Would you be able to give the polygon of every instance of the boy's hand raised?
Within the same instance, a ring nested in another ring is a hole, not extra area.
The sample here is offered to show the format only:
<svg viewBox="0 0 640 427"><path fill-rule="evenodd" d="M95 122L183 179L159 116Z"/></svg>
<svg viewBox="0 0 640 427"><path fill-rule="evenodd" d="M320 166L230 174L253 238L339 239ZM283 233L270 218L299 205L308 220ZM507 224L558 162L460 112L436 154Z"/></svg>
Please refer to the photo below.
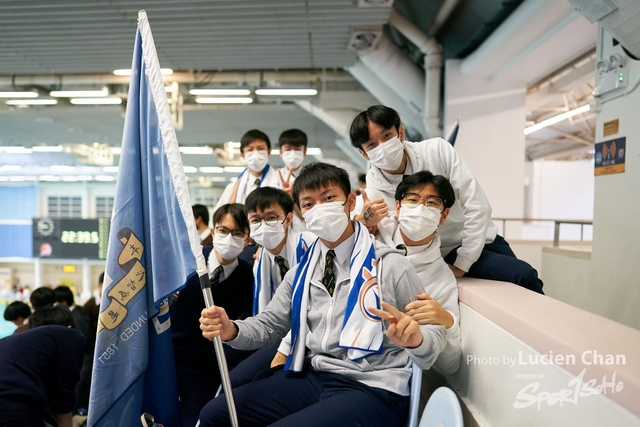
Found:
<svg viewBox="0 0 640 427"><path fill-rule="evenodd" d="M371 200L370 201L366 193L366 189L360 189L364 204L360 214L356 215L355 219L361 222L361 223L369 228L375 226L388 215L388 208L386 203L383 198L379 198Z"/></svg>
<svg viewBox="0 0 640 427"><path fill-rule="evenodd" d="M203 336L212 341L216 336L220 336L223 341L228 341L232 340L237 336L238 332L236 325L230 321L223 307L212 306L201 311L200 328L203 332Z"/></svg>
<svg viewBox="0 0 640 427"><path fill-rule="evenodd" d="M381 303L383 310L370 307L369 310L380 318L388 321L389 325L386 332L387 337L398 346L406 348L414 348L421 345L423 338L422 333L417 322L410 317L384 301Z"/></svg>

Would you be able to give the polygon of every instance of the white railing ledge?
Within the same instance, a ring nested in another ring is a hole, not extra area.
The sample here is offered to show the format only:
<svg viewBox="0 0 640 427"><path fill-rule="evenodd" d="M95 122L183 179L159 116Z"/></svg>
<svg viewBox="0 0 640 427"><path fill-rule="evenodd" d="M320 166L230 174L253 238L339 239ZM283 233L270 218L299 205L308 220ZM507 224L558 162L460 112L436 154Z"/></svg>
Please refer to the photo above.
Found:
<svg viewBox="0 0 640 427"><path fill-rule="evenodd" d="M576 376L587 367L591 377L611 379L615 373L615 381L624 383L623 389L614 393L606 393L612 399L632 413L640 415L640 331L559 301L530 291L510 283L467 278L462 278L458 279L460 303L469 307L541 354L554 358L556 362L573 356L575 363L555 363Z"/></svg>

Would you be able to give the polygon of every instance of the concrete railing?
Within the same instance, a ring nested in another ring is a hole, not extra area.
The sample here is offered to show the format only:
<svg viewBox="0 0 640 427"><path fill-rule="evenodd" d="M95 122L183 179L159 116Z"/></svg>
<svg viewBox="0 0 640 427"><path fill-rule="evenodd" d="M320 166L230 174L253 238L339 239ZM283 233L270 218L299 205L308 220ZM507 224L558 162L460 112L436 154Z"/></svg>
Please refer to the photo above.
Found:
<svg viewBox="0 0 640 427"><path fill-rule="evenodd" d="M463 278L459 280L463 358L460 370L448 378L478 425L484 427L617 426L640 426L640 331L631 328L508 283Z"/></svg>

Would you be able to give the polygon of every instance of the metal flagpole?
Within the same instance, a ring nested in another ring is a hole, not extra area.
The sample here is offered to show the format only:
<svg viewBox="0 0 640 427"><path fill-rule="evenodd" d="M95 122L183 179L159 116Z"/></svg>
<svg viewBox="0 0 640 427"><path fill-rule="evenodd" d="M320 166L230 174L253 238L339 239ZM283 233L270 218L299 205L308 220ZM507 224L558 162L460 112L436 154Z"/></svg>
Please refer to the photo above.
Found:
<svg viewBox="0 0 640 427"><path fill-rule="evenodd" d="M222 381L223 388L228 408L230 420L233 427L238 427L238 422L229 375L226 359L224 353L222 340L220 336L216 336L213 341ZM214 304L208 275L201 275L199 279L205 302L207 308L214 306Z"/></svg>

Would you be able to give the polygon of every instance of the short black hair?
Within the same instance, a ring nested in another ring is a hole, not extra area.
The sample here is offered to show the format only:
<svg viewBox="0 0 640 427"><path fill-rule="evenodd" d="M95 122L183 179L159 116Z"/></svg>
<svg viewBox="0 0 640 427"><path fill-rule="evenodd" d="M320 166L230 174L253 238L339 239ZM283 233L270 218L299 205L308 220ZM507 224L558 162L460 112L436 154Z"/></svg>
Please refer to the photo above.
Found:
<svg viewBox="0 0 640 427"><path fill-rule="evenodd" d="M100 275L98 281L99 279L99 284L104 284L104 280L105 272L102 272Z"/></svg>
<svg viewBox="0 0 640 427"><path fill-rule="evenodd" d="M4 319L11 322L16 320L21 317L26 320L31 314L31 308L26 304L19 301L15 301L8 305L5 310L4 315Z"/></svg>
<svg viewBox="0 0 640 427"><path fill-rule="evenodd" d="M393 126L398 132L401 124L400 115L392 108L381 105L375 105L360 113L353 119L350 129L350 137L352 145L358 149L369 140L368 123L372 122L381 126L385 129L391 129Z"/></svg>
<svg viewBox="0 0 640 427"><path fill-rule="evenodd" d="M68 307L57 305L55 306L49 306L43 307L35 311L29 318L28 324L30 329L40 326L49 325L58 325L67 327L68 326L74 327L73 316Z"/></svg>
<svg viewBox="0 0 640 427"><path fill-rule="evenodd" d="M70 288L64 285L60 285L54 289L54 295L56 304L57 303L65 302L69 308L70 307L75 304L74 300L74 296Z"/></svg>
<svg viewBox="0 0 640 427"><path fill-rule="evenodd" d="M444 207L449 208L455 203L455 193L451 184L447 178L441 175L435 175L429 171L424 170L413 174L404 179L398 186L395 193L395 200L398 201L402 200L403 196L412 188L418 185L423 185L432 184L436 189L441 199L443 199Z"/></svg>
<svg viewBox="0 0 640 427"><path fill-rule="evenodd" d="M306 133L299 129L290 129L282 132L279 137L279 148L286 144L298 147L307 147L308 141Z"/></svg>
<svg viewBox="0 0 640 427"><path fill-rule="evenodd" d="M366 182L366 174L359 174L358 177L358 181L361 182Z"/></svg>
<svg viewBox="0 0 640 427"><path fill-rule="evenodd" d="M291 213L293 210L293 202L290 196L282 190L271 187L260 187L250 193L245 200L245 207L247 214L260 210L264 210L275 204L279 205L283 209L285 214Z"/></svg>
<svg viewBox="0 0 640 427"><path fill-rule="evenodd" d="M299 195L302 190L317 190L332 184L339 186L343 191L345 196L349 195L351 191L350 179L348 173L343 169L330 164L319 162L315 162L306 166L301 170L300 174L295 180L293 186L293 201L300 208Z"/></svg>
<svg viewBox="0 0 640 427"><path fill-rule="evenodd" d="M265 133L257 129L253 129L246 132L242 137L240 142L241 144L240 149L241 153L244 152L245 147L255 140L262 140L266 142L268 149L271 149L271 145L269 137Z"/></svg>
<svg viewBox="0 0 640 427"><path fill-rule="evenodd" d="M199 217L201 218L204 224L208 225L209 223L210 216L209 215L209 211L207 207L201 204L194 204L192 207L193 214L195 220Z"/></svg>
<svg viewBox="0 0 640 427"><path fill-rule="evenodd" d="M221 222L223 217L227 214L230 214L240 228L248 232L249 228L249 224L246 212L243 204L237 203L231 203L220 206L214 213L213 220L214 227Z"/></svg>
<svg viewBox="0 0 640 427"><path fill-rule="evenodd" d="M54 293L52 289L47 287L40 287L33 291L30 297L30 302L32 307L34 311L49 305L53 305L55 301Z"/></svg>

